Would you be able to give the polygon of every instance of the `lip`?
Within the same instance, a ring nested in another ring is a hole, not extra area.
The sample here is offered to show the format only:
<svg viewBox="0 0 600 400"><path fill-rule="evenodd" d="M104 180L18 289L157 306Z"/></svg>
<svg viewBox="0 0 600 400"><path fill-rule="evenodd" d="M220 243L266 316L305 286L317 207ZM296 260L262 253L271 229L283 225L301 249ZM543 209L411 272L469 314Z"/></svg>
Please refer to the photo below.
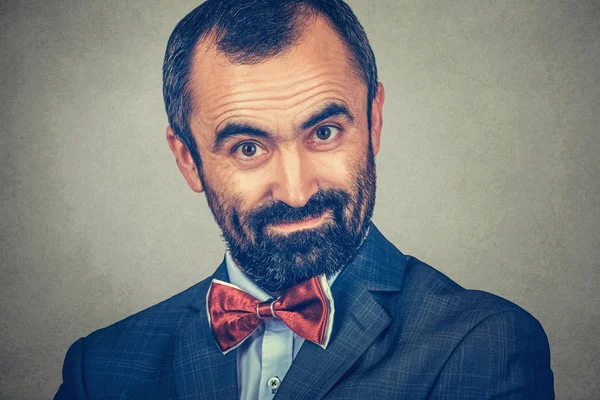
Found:
<svg viewBox="0 0 600 400"><path fill-rule="evenodd" d="M289 232L313 228L321 224L324 219L328 214L326 211L321 216L308 218L301 221L290 223L274 224L270 227L280 232Z"/></svg>

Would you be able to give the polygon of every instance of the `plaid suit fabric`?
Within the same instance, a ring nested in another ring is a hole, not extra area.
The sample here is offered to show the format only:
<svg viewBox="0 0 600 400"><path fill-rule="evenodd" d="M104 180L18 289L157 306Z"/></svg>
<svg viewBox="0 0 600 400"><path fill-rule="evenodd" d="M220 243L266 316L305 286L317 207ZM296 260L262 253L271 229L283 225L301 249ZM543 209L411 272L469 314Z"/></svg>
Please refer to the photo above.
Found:
<svg viewBox="0 0 600 400"><path fill-rule="evenodd" d="M436 270L412 257L403 255L372 225L368 236L356 257L338 277L332 288L336 310L333 331L329 346L325 350L310 342L305 342L277 392L276 399L485 399L553 399L554 395L548 340L539 322L523 309L508 301L485 292L464 289ZM77 341L68 351L63 370L63 383L54 399L237 399L237 371L235 351L224 356L218 351L206 318L206 291L212 278L227 280L224 262L214 276L159 304Z"/></svg>

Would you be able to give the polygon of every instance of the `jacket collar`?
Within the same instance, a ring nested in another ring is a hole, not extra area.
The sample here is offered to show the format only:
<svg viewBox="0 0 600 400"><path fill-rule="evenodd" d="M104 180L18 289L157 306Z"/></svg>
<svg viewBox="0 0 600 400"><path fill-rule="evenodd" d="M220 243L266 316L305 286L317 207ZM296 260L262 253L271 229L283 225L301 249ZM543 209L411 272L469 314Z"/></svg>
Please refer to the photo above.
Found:
<svg viewBox="0 0 600 400"><path fill-rule="evenodd" d="M373 223L371 222L368 235L361 247L349 265L342 271L341 275L349 274L359 278L367 290L378 292L389 292L400 291L402 286L406 264L406 257L391 243L383 236Z"/></svg>

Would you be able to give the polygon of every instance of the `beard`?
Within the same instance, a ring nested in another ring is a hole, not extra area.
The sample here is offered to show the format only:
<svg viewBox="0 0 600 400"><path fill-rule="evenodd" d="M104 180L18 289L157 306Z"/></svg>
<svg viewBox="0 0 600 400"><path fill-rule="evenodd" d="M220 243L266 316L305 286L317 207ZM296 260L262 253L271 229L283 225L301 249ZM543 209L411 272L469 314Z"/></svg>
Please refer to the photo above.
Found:
<svg viewBox="0 0 600 400"><path fill-rule="evenodd" d="M281 201L269 201L254 209L241 211L242 197L215 191L205 184L200 173L208 204L219 227L233 259L241 269L257 286L270 293L275 293L318 275L325 274L328 279L350 262L360 246L368 230L374 207L376 191L376 174L373 150L370 139L365 162L352 165L351 189L320 188L303 207L294 208ZM281 233L272 227L279 224L299 222L307 219L322 217L321 221L316 227Z"/></svg>

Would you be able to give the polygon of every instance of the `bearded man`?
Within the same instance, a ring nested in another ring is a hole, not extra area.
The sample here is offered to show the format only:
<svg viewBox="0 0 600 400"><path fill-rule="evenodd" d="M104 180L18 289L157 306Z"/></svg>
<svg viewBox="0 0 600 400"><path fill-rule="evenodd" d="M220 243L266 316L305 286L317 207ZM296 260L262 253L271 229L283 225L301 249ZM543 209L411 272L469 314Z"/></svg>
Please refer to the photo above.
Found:
<svg viewBox="0 0 600 400"><path fill-rule="evenodd" d="M169 121L166 136L178 166L192 191L203 192L227 245L225 259L212 276L170 299L77 341L68 351L57 399L125 398L130 399L291 399L554 398L548 339L537 320L516 305L486 292L465 290L435 269L398 251L371 223L376 189L375 158L380 148L384 88L378 81L374 56L363 29L350 9L342 0L209 0L187 15L177 26L169 39L164 66L164 97Z"/></svg>

